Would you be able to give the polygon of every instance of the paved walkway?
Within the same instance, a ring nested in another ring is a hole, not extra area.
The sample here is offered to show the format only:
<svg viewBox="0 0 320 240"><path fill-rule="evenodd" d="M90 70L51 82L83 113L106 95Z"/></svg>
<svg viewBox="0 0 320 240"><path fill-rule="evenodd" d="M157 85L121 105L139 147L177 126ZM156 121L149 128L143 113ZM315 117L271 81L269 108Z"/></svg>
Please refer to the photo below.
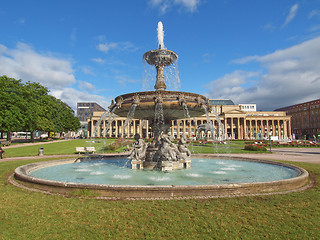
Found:
<svg viewBox="0 0 320 240"><path fill-rule="evenodd" d="M305 162L309 163L320 164L320 148L276 148L272 149L272 153L248 154L212 154L215 156L230 156L237 157L250 158L268 160L279 160L299 162ZM0 159L0 162L6 161L27 160L33 159L54 158L67 158L72 157L76 158L83 155L72 154L74 155L47 155L43 156L21 157L16 157L10 158ZM107 155L115 155L113 154L104 154Z"/></svg>
<svg viewBox="0 0 320 240"><path fill-rule="evenodd" d="M63 142L73 140L71 139L64 139L60 140L49 141L39 142L31 142L27 143L11 144L12 145L2 147L3 149L14 148L27 146L32 145L40 145L54 143L59 142Z"/></svg>
<svg viewBox="0 0 320 240"><path fill-rule="evenodd" d="M267 160L282 160L286 161L303 162L311 163L320 164L320 148L274 148L273 150L272 148L272 153L248 154L223 154L223 156L234 156L247 158L251 158Z"/></svg>

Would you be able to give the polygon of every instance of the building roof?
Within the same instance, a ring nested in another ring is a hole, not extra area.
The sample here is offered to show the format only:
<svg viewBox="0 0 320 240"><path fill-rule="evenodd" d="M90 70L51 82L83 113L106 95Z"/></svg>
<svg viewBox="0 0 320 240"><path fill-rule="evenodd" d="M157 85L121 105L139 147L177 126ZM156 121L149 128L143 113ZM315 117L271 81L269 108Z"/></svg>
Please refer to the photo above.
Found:
<svg viewBox="0 0 320 240"><path fill-rule="evenodd" d="M229 99L210 99L209 101L211 105L235 105L233 101Z"/></svg>
<svg viewBox="0 0 320 240"><path fill-rule="evenodd" d="M320 99L318 99L310 101L297 104L289 106L276 109L273 111L287 111L294 108L298 107L309 106L314 104L318 104L320 101Z"/></svg>

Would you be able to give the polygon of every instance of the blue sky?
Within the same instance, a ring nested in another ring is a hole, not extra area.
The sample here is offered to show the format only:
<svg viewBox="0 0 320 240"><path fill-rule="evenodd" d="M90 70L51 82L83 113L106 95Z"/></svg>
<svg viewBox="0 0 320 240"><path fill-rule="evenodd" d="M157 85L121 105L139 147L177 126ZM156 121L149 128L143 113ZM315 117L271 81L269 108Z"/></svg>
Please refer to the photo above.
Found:
<svg viewBox="0 0 320 240"><path fill-rule="evenodd" d="M157 23L162 20L164 27L164 42L167 49L175 51L179 56L178 67L181 84L179 90L202 94L210 98L230 98L237 104L244 103L257 103L257 110L269 110L319 98L320 82L320 0L302 0L298 1L280 0L136 0L98 0L92 1L76 0L35 1L2 0L0 10L0 27L1 31L0 44L0 75L5 75L26 81L39 82L50 89L51 94L63 100L74 109L79 101L94 101L106 108L115 97L122 94L144 90L151 90L156 79L150 79L149 89L145 89L143 82L144 65L142 59L144 52L157 48Z"/></svg>

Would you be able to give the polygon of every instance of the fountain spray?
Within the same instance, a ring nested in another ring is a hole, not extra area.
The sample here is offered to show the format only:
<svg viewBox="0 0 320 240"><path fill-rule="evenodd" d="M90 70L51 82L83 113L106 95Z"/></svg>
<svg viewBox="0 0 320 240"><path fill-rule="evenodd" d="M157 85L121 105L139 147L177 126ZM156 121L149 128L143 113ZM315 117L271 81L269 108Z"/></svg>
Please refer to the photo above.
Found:
<svg viewBox="0 0 320 240"><path fill-rule="evenodd" d="M164 36L163 25L161 21L159 21L158 24L157 33L158 31L158 37L159 49L165 49L164 42Z"/></svg>

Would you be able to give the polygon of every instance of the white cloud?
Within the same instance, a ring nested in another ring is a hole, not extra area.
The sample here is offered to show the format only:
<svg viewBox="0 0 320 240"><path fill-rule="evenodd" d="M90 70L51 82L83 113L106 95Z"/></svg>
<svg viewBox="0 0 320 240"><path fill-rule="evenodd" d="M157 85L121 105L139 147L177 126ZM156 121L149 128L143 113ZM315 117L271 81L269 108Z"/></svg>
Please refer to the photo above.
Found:
<svg viewBox="0 0 320 240"><path fill-rule="evenodd" d="M283 27L284 27L290 22L294 19L297 13L299 6L298 4L294 4L290 9L289 13L285 20L285 21L282 26Z"/></svg>
<svg viewBox="0 0 320 240"><path fill-rule="evenodd" d="M314 9L316 10L312 10L309 15L308 18L310 19L314 17L320 17L320 10Z"/></svg>
<svg viewBox="0 0 320 240"><path fill-rule="evenodd" d="M105 60L101 58L92 58L91 60L97 63L101 63L101 64L105 62Z"/></svg>
<svg viewBox="0 0 320 240"><path fill-rule="evenodd" d="M238 63L247 64L251 61L260 62L263 74L255 72L255 73L238 70L227 74L221 78L213 81L209 85L210 88L209 97L214 98L229 98L233 100L237 103L257 103L258 109L271 110L301 102L307 101L319 98L320 80L320 63L319 59L320 53L320 37L318 37L286 49L278 50L270 54L263 56L250 56L233 61Z"/></svg>
<svg viewBox="0 0 320 240"><path fill-rule="evenodd" d="M95 86L92 84L88 82L84 81L79 81L79 89L88 91L95 90Z"/></svg>
<svg viewBox="0 0 320 240"><path fill-rule="evenodd" d="M104 42L106 43L102 43L98 44L97 48L98 50L107 54L110 50L131 51L130 52L136 51L138 48L134 46L131 42Z"/></svg>
<svg viewBox="0 0 320 240"><path fill-rule="evenodd" d="M111 50L117 48L118 44L117 46L117 43L112 43L113 42L109 43L102 43L98 44L97 48L100 52L101 51L105 53L107 53Z"/></svg>
<svg viewBox="0 0 320 240"><path fill-rule="evenodd" d="M6 75L18 79L22 79L25 81L38 82L49 88L62 88L70 85L71 84L75 83L74 71L70 60L58 58L50 55L51 54L41 54L32 49L32 47L24 43L18 43L15 49L9 49L5 46L1 45L0 50L0 75Z"/></svg>
<svg viewBox="0 0 320 240"><path fill-rule="evenodd" d="M88 82L79 81L79 91L71 87L76 81L71 61L53 56L53 54L44 54L37 52L30 46L24 43L18 43L16 48L12 49L0 44L0 75L5 75L17 79L21 79L24 81L38 82L49 89L52 95L60 99L74 109L76 108L76 103L80 101L90 101L99 103L102 106L108 106L110 103L104 97L92 94L88 91L94 91L96 90L95 86ZM81 70L90 74L91 70L82 66Z"/></svg>
<svg viewBox="0 0 320 240"><path fill-rule="evenodd" d="M196 10L198 5L199 5L200 1L201 0L174 0L174 2L175 4L184 6L185 8L192 12Z"/></svg>
<svg viewBox="0 0 320 240"><path fill-rule="evenodd" d="M87 66L82 66L80 67L82 72L85 74L95 76L95 74L91 67Z"/></svg>
<svg viewBox="0 0 320 240"><path fill-rule="evenodd" d="M200 0L149 0L149 3L152 7L157 8L159 9L162 14L166 13L168 10L176 6L178 6L182 7L188 11L192 12L196 11L199 4L200 4Z"/></svg>
<svg viewBox="0 0 320 240"><path fill-rule="evenodd" d="M66 103L73 109L75 110L78 102L96 102L107 110L107 108L110 104L111 103L111 99L107 99L104 97L98 95L88 94L88 92L84 91L79 91L73 88L66 88L62 90L52 91L52 95L55 97L60 99Z"/></svg>
<svg viewBox="0 0 320 240"><path fill-rule="evenodd" d="M124 87L129 83L137 83L141 81L139 80L135 80L129 77L125 76L117 75L115 78L118 84L119 84Z"/></svg>

